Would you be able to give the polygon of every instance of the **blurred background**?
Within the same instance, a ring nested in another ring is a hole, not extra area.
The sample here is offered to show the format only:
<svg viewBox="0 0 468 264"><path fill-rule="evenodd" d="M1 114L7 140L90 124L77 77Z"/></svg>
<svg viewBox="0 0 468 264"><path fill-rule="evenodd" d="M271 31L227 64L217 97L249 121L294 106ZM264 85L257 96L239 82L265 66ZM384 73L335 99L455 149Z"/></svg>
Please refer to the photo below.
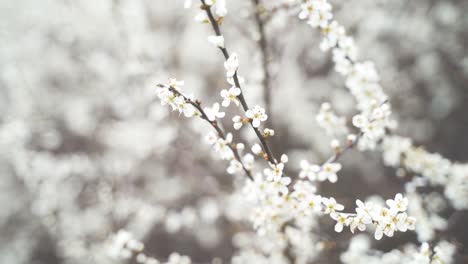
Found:
<svg viewBox="0 0 468 264"><path fill-rule="evenodd" d="M15 0L0 0L0 264L39 263L116 263L105 254L109 235L124 227L145 243L148 255L166 259L173 250L189 255L198 263L208 263L215 257L227 262L236 250L237 232L252 229L250 224L236 222L240 209L229 202L234 180L225 171L225 162L214 162L209 147L201 139L209 128L197 120L188 120L160 105L155 96L155 84L171 77L185 80L184 89L208 105L220 101L219 91L226 88L222 56L205 38L212 34L210 26L195 23L196 8L183 9L183 1L146 0ZM391 0L332 0L336 17L355 38L361 59L374 61L399 123L398 134L413 138L414 142L457 162L468 162L468 15L468 0L426 1ZM274 14L266 25L272 98L270 120L275 132L272 149L276 155L288 154L290 175L297 175L301 158L320 163L330 155L329 139L314 120L322 102L331 102L337 112L349 119L356 112L353 99L345 88L343 78L333 70L330 54L319 51L320 35L297 18L297 10L282 10ZM351 150L342 158L343 166L338 183L321 185L323 193L332 195L347 206L353 206L354 200L378 194L388 198L402 191L403 181L395 177L395 170L383 166L380 153ZM227 47L240 55L240 75L245 77L244 93L250 105L263 105L261 55L257 47L258 34L250 0L226 1L229 12L222 25ZM467 211L460 211L450 222L448 234L459 243L465 254L468 243ZM378 249L387 250L407 241L416 241L414 233L403 233L375 244ZM326 252L328 263L339 262L339 249ZM250 130L243 130L240 136L247 142L255 142ZM351 233L334 234L338 240L348 239ZM264 1L266 6L274 6L281 1ZM324 221L329 228L333 228L331 221Z"/></svg>

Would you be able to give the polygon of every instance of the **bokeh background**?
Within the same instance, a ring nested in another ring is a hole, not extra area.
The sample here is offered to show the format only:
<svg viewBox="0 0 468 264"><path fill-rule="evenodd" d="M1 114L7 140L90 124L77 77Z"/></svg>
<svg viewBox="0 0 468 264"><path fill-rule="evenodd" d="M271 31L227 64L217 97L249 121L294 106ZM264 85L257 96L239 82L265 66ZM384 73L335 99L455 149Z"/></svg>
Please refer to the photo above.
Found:
<svg viewBox="0 0 468 264"><path fill-rule="evenodd" d="M229 193L233 190L232 177L225 172L226 163L215 162L207 145L201 139L208 128L198 120L186 120L159 104L155 95L155 84L173 77L185 80L185 88L208 105L220 100L219 91L226 88L221 55L206 39L211 33L210 26L195 23L196 8L183 9L183 1L147 0L15 0L0 0L0 263L10 264L33 263L116 263L106 255L106 242L111 234L122 228L128 229L144 242L149 255L165 259L173 250L189 255L197 262L206 263L216 257L226 261L235 252L237 231L251 229L250 224L234 222L240 209L229 206ZM391 0L333 0L335 15L354 37L360 50L360 58L373 60L381 74L383 88L389 96L399 123L398 133L412 138L415 142L454 161L468 162L468 15L468 2L463 0L425 1ZM311 161L320 162L330 155L329 139L315 121L321 102L330 101L339 113L349 118L355 113L354 101L345 88L343 79L334 71L330 55L319 50L320 35L297 18L297 11L279 11L273 16L266 26L270 65L272 101L270 119L276 134L273 140L273 150L277 157L285 152L290 157L289 172L297 173L299 160L305 157ZM337 184L322 184L322 190L349 206L359 199L378 194L388 198L402 191L403 181L397 178L393 169L384 167L379 153L352 150L342 157L344 167ZM250 0L227 1L229 13L222 26L228 48L239 54L241 75L247 79L244 89L248 103L263 105L261 58L256 41L258 37ZM468 212L460 211L450 221L448 233L461 247L461 255L465 254L468 243ZM407 241L415 241L415 234L405 233L375 244L378 249L387 250ZM330 263L339 262L340 249L332 249L323 256ZM244 130L240 136L248 142L254 142L250 131ZM335 235L338 241L350 238L349 231ZM264 1L266 6L273 6L280 1ZM324 228L332 228L331 221L324 221Z"/></svg>

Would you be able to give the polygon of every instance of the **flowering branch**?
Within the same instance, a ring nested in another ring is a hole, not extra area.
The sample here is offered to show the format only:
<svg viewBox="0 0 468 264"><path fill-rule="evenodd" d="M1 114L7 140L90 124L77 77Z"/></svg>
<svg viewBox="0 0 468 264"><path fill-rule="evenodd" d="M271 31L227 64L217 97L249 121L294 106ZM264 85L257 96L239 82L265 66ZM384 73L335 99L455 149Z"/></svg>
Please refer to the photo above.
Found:
<svg viewBox="0 0 468 264"><path fill-rule="evenodd" d="M332 7L327 0L306 0L301 5L300 19L305 19L311 27L320 29L323 38L319 48L324 51L332 50L336 71L344 76L346 86L357 101L357 107L361 112L353 117L353 125L361 130L361 139L358 146L362 150L379 148L383 151L384 163L397 168L403 167L409 170L420 174L432 184L445 186L445 194L449 199L454 207L458 209L464 209L468 208L466 189L468 189L466 184L468 177L466 173L468 166L461 164L454 164L447 159L436 153L429 153L422 148L413 146L410 139L391 135L390 131L396 127L397 122L391 118L391 107L388 101L388 96L380 85L380 77L372 61L358 62L357 48L352 37L348 36L343 26L333 19Z"/></svg>
<svg viewBox="0 0 468 264"><path fill-rule="evenodd" d="M264 150L268 161L273 164L278 164L266 141L262 134L258 128L258 126L254 125L253 120L249 118L249 123L250 123L255 133L259 139ZM206 4L205 0L200 0L202 4L201 8L205 10L206 14L211 25L217 37L222 37L221 31L218 22L214 17L210 6ZM235 87L239 88L241 92L236 95L239 100L242 107L246 113L249 111L249 107L243 95L237 72L237 65L234 65L232 74L228 77L232 77ZM218 45L226 61L225 65L230 62L230 57L232 61L233 60L237 61L237 55L233 54L234 58L230 56L228 51L224 45Z"/></svg>
<svg viewBox="0 0 468 264"><path fill-rule="evenodd" d="M396 230L402 232L415 229L415 219L407 215L408 199L399 193L393 200L387 200L388 207L381 205L374 206L370 203L357 200L356 214L340 212L345 208L332 197L324 197L315 194L316 188L310 181L299 180L291 185L291 179L283 174L284 167L288 160L284 154L279 162L275 159L265 139L272 134L272 130L267 129L262 133L259 128L260 124L268 118L264 109L258 106L249 108L241 90L242 79L238 74L238 62L237 53L230 54L224 44L224 38L219 27L225 13L219 11L223 4L218 5L217 1L201 0L203 14L198 16L204 22L210 22L216 36L211 36L207 39L219 48L224 56L227 81L233 86L228 90L221 90L222 104L225 108L232 102L242 106L246 117L236 116L233 119L235 129L240 129L244 123L250 123L261 143L261 147L256 143L252 148L252 153L263 156L270 164L270 168L266 168L263 173L251 174L245 186L245 195L253 198L253 225L259 234L275 234L285 237L287 228L294 229L296 223L300 229L301 221L306 221L314 212L328 215L336 221L335 232L341 232L344 226L350 226L351 232L357 229L363 232L368 224L376 225L375 237L378 241L385 235L391 237ZM353 39L345 35L344 30L336 21L331 21L331 5L325 0L312 0L302 2L300 18L307 19L311 26L321 28L325 38L321 45L322 50L332 49L337 71L346 76L346 86L356 99L360 113L353 117L353 125L359 129L358 135L348 135L346 146L341 147L338 140L331 142L335 153L320 166L301 162L302 171L298 177L303 178L307 177L312 182L316 180L337 182L337 173L342 167L337 161L346 151L357 146L363 149L373 149L385 139L388 130L394 127L395 123L391 118L391 109L379 83L379 77L371 62L358 63ZM264 88L269 86L267 42L265 38L264 23L261 18L260 0L253 0L256 10L255 17L260 37L258 45L262 53L262 66L265 73ZM169 85L169 91L181 97L184 102L194 107L203 120L213 121L201 107L199 101L194 101L180 94L174 86ZM329 128L342 127L347 123L327 109L323 109L327 116L321 121L325 123L330 121ZM296 253L291 250L294 245L292 237L288 237L286 247L282 247L284 255L293 263ZM232 143L216 123L210 122L224 143ZM246 166L242 162L238 153L232 148L233 152L237 153L235 160L246 170ZM346 127L337 134L347 134ZM216 18L212 11L212 7L216 7Z"/></svg>
<svg viewBox="0 0 468 264"><path fill-rule="evenodd" d="M227 145L232 152L236 160L241 164L242 168L246 174L249 178L253 179L251 171L248 169L246 167L239 155L236 145L230 143L228 138L226 134L220 126L220 125L216 119L208 116L208 115L205 111L201 106L201 102L198 100L193 101L193 100L187 97L177 90L175 85L170 82L169 85L157 84L157 87L165 89L171 93L165 95L165 91L159 94L164 94L165 97L168 97L168 101L175 99L174 95L169 94L172 93L182 98L185 103L189 104L195 108L199 113L200 118L208 122L216 131L219 137L228 143ZM193 112L193 115L198 115L197 112Z"/></svg>

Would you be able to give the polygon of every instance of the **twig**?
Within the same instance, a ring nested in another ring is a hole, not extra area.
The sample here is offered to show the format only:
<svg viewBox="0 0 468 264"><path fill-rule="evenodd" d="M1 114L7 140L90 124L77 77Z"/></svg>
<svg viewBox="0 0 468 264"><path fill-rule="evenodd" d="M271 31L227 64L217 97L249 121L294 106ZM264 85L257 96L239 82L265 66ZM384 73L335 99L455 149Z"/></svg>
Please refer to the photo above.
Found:
<svg viewBox="0 0 468 264"><path fill-rule="evenodd" d="M266 153L268 161L273 164L277 164L278 163L273 154L265 139L262 134L258 128L254 127L251 119L249 122L255 133L259 139L265 153ZM202 4L202 8L206 13L214 31L217 36L222 36L220 28L218 24L211 11L210 6L206 5L204 0L200 0ZM250 110L245 99L242 92L238 95L238 97L244 111ZM242 89L238 79L237 70L233 76L234 84L242 91ZM229 51L224 47L219 47L226 61L229 57Z"/></svg>
<svg viewBox="0 0 468 264"><path fill-rule="evenodd" d="M265 108L266 112L270 115L269 122L271 127L272 112L271 109L271 96L270 77L268 68L268 64L269 56L267 40L265 30L265 24L261 17L261 14L263 10L263 6L261 4L261 0L252 0L254 6L255 12L255 21L257 26L259 37L257 41L261 55L263 75L262 83L263 89L263 96L265 104Z"/></svg>
<svg viewBox="0 0 468 264"><path fill-rule="evenodd" d="M226 134L220 126L220 125L216 120L212 121L210 120L201 106L201 102L197 100L194 101L187 97L181 93L176 89L174 87L168 86L161 84L159 84L156 86L168 88L169 90L175 94L184 98L185 102L190 104L196 108L200 113L200 118L206 121L215 129L218 134L218 136L224 140L226 140ZM236 147L232 144L228 144L228 146L232 151L236 160L241 164L244 171L248 177L252 180L254 179L250 170L246 168L240 156Z"/></svg>

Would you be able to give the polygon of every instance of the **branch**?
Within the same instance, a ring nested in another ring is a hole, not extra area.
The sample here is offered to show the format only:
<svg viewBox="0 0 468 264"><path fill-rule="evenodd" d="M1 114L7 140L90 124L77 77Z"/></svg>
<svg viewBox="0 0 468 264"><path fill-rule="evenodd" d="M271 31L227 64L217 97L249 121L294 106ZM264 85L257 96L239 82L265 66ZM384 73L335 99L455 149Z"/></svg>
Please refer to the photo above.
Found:
<svg viewBox="0 0 468 264"><path fill-rule="evenodd" d="M265 24L261 17L261 14L263 10L263 6L261 4L261 0L252 0L254 6L255 12L255 21L257 26L259 37L257 43L261 52L262 62L263 78L262 82L263 90L263 95L265 103L265 107L266 111L270 116L270 121L272 113L271 108L271 96L270 77L268 67L268 61L269 57L268 50L267 45L268 47L264 26ZM271 124L271 120L269 123Z"/></svg>
<svg viewBox="0 0 468 264"><path fill-rule="evenodd" d="M265 139L259 129L253 126L252 121L248 121L259 139L264 150L267 155L268 161L273 164L277 164L277 161L272 152ZM204 0L200 0L202 4L202 8L206 13L214 31L217 36L222 36L220 28L218 24L211 11L210 6L206 5ZM243 91L237 96L240 102L244 111L250 110L249 109L248 105L243 95ZM237 70L233 76L234 83L238 88L242 90L238 77ZM229 51L224 47L219 47L226 61L229 57Z"/></svg>
<svg viewBox="0 0 468 264"><path fill-rule="evenodd" d="M205 112L201 106L201 102L198 100L193 101L193 100L187 97L178 91L178 90L171 86L167 86L162 84L157 84L158 87L165 88L169 89L170 91L179 96L183 97L185 101L195 107L200 113L200 118L206 121L215 129L218 134L218 136L224 140L226 140L226 135L222 128L221 128L219 123L215 120L211 122ZM245 165L240 157L240 156L237 149L234 144L229 144L228 146L232 151L236 160L241 164L244 171L248 177L253 181L253 177L251 171L245 167Z"/></svg>

